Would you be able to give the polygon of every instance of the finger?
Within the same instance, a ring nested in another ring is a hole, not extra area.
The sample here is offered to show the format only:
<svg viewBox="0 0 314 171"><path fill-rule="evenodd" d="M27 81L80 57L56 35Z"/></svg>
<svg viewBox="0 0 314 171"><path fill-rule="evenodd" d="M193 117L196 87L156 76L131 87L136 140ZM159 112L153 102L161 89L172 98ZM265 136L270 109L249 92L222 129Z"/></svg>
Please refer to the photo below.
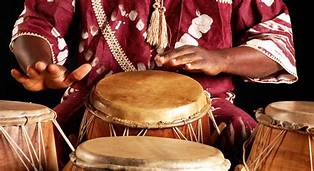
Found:
<svg viewBox="0 0 314 171"><path fill-rule="evenodd" d="M192 49L198 46L189 45L185 45L171 50L166 51L165 53L161 54L161 56L165 56L170 55L173 53L175 53L184 52L184 51L188 53L188 52L192 52L194 50Z"/></svg>
<svg viewBox="0 0 314 171"><path fill-rule="evenodd" d="M199 71L202 70L202 69L204 65L204 61L202 60L197 60L190 63L188 63L184 65L184 69L187 70L192 71L190 70L195 70Z"/></svg>
<svg viewBox="0 0 314 171"><path fill-rule="evenodd" d="M40 73L44 71L45 69L46 71L47 65L45 62L39 61L35 63L34 67L37 71L38 72Z"/></svg>
<svg viewBox="0 0 314 171"><path fill-rule="evenodd" d="M17 81L23 84L29 80L30 79L26 76L22 74L18 70L14 69L12 69L11 72L11 76Z"/></svg>
<svg viewBox="0 0 314 171"><path fill-rule="evenodd" d="M175 49L172 50L160 55L157 55L155 58L156 63L164 64L169 62L170 60L179 56L184 56L182 55L193 53L195 51L195 47L197 46L182 46L182 47Z"/></svg>
<svg viewBox="0 0 314 171"><path fill-rule="evenodd" d="M180 56L177 57L173 59L169 60L169 62L168 62L170 66L177 66L186 64L191 63L198 60L203 59L200 56L195 54L196 53L190 53L192 54L187 54Z"/></svg>
<svg viewBox="0 0 314 171"><path fill-rule="evenodd" d="M90 64L83 64L68 75L67 75L65 80L64 82L68 84L71 84L76 81L80 81L82 79L91 71L92 67Z"/></svg>
<svg viewBox="0 0 314 171"><path fill-rule="evenodd" d="M39 73L33 68L35 67L29 66L31 67L27 67L27 74L29 78L34 78L39 77Z"/></svg>
<svg viewBox="0 0 314 171"><path fill-rule="evenodd" d="M55 64L50 64L46 67L48 68L46 69L49 75L52 79L55 79L61 77L65 77L65 74L67 70L63 67Z"/></svg>

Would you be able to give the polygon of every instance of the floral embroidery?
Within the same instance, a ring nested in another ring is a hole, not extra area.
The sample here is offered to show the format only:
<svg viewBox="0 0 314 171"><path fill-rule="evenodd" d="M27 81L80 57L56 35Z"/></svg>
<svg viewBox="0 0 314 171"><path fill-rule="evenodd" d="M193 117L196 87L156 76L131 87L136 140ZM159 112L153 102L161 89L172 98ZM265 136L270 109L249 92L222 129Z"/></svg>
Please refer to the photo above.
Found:
<svg viewBox="0 0 314 171"><path fill-rule="evenodd" d="M201 15L197 12L198 17L197 17L192 20L192 24L190 26L188 30L188 33L194 37L194 38L199 39L201 38L202 34L207 33L210 29L213 22L213 19L209 16L207 14L203 14Z"/></svg>
<svg viewBox="0 0 314 171"><path fill-rule="evenodd" d="M200 39L202 36L202 34L207 33L210 29L213 22L213 19L209 16L206 14L200 14L199 10L198 12L197 10L196 13L197 17L193 19L191 24L188 29L188 33L184 33L178 42L175 43L175 48L177 48L185 45L189 45L198 46L198 43L196 39Z"/></svg>
<svg viewBox="0 0 314 171"><path fill-rule="evenodd" d="M175 48L178 48L185 45L189 45L198 46L198 42L190 35L186 33L180 38L179 42L176 42L175 44Z"/></svg>

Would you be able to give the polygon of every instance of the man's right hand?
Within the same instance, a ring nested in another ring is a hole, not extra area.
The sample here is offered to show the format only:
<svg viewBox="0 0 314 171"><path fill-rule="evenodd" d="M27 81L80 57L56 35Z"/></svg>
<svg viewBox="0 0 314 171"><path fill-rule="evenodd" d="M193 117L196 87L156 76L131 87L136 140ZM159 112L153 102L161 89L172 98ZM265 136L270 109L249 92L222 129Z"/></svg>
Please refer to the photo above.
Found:
<svg viewBox="0 0 314 171"><path fill-rule="evenodd" d="M39 61L34 64L26 68L26 75L16 69L12 69L11 72L12 77L23 85L27 90L32 91L40 91L48 88L55 89L60 89L69 87L73 82L78 81L82 79L90 72L92 68L90 64L84 64L80 66L72 72L68 71L65 67L55 64L47 64L41 61Z"/></svg>

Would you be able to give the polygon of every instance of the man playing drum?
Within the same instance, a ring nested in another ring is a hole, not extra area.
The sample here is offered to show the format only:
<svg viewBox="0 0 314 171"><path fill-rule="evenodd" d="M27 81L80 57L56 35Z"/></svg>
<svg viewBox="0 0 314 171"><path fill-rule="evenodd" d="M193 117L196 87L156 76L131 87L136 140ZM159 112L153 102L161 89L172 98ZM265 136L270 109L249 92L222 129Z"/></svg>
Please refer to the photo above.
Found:
<svg viewBox="0 0 314 171"><path fill-rule="evenodd" d="M227 158L236 164L241 158L241 150L243 141L249 136L256 125L256 121L245 112L232 104L234 98L232 76L241 76L251 81L265 83L292 83L296 81L297 77L290 19L287 8L281 0L164 0L122 1L100 0L27 0L23 11L16 22L10 47L21 67L25 72L12 69L11 75L29 91L39 91L50 88L55 89L67 88L61 103L54 108L58 114L58 120L65 130L79 125L80 121L74 120L83 114L78 112L83 106L92 87L101 79L108 75L123 71L146 70L166 70L179 72L188 75L200 82L204 89L211 94L212 102L212 111L217 123L225 122L227 126L217 140L217 145ZM77 12L80 20L78 28L82 34L75 38L80 40L77 57L80 66L72 72L62 66L66 62L68 55L68 49L64 36L70 31L69 26Z"/></svg>

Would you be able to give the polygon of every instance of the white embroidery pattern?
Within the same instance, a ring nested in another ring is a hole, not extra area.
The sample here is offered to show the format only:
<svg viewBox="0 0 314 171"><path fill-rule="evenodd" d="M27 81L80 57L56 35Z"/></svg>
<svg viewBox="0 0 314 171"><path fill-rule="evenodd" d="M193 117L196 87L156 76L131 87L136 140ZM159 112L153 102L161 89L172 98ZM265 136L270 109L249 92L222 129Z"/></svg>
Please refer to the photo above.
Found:
<svg viewBox="0 0 314 171"><path fill-rule="evenodd" d="M105 67L103 66L102 66L96 70L97 75L98 74L102 74L105 70Z"/></svg>
<svg viewBox="0 0 314 171"><path fill-rule="evenodd" d="M87 39L88 37L88 32L82 32L81 36L82 38L83 39Z"/></svg>
<svg viewBox="0 0 314 171"><path fill-rule="evenodd" d="M92 62L91 61L91 66L94 67L99 63L99 58L97 57L96 56Z"/></svg>
<svg viewBox="0 0 314 171"><path fill-rule="evenodd" d="M18 32L18 26L15 26L12 31L12 35L15 36Z"/></svg>
<svg viewBox="0 0 314 171"><path fill-rule="evenodd" d="M118 21L118 23L115 27L115 28L117 31L122 23L122 21Z"/></svg>
<svg viewBox="0 0 314 171"><path fill-rule="evenodd" d="M141 19L139 20L138 21L136 25L136 28L140 31L142 31L143 30L145 25L144 24L142 20Z"/></svg>
<svg viewBox="0 0 314 171"><path fill-rule="evenodd" d="M24 18L22 17L21 17L17 20L16 21L14 25L15 26L16 26L23 23L24 22Z"/></svg>
<svg viewBox="0 0 314 171"><path fill-rule="evenodd" d="M85 54L85 60L88 61L90 60L93 55L93 52L90 50L88 50Z"/></svg>
<svg viewBox="0 0 314 171"><path fill-rule="evenodd" d="M79 50L78 48L80 54L81 53L84 51L84 45L85 45L84 41L81 41L79 45Z"/></svg>
<svg viewBox="0 0 314 171"><path fill-rule="evenodd" d="M124 8L123 4L119 4L121 5L118 5L118 7L122 16L125 16L126 14L126 12Z"/></svg>
<svg viewBox="0 0 314 171"><path fill-rule="evenodd" d="M57 54L57 59L56 59L58 64L64 64L68 55L68 50L66 48L67 45L66 42L59 32L54 26L51 30L51 34L57 39L58 47L58 48L60 51L58 55Z"/></svg>
<svg viewBox="0 0 314 171"><path fill-rule="evenodd" d="M75 11L75 6L76 2L75 1L77 0L72 0L72 4L71 4L73 8L73 11Z"/></svg>
<svg viewBox="0 0 314 171"><path fill-rule="evenodd" d="M277 57L280 56L286 56L278 46L271 40L265 40L253 39L249 41L244 45L242 46L247 46L251 47L260 51L273 60L279 64L289 73L297 78L296 68L294 67L286 57L280 58ZM290 81L290 83L294 82L295 81ZM267 48L267 52L266 50Z"/></svg>
<svg viewBox="0 0 314 171"><path fill-rule="evenodd" d="M283 13L278 16L276 17L279 19L286 22L287 23L291 24L291 20L289 15L285 13Z"/></svg>
<svg viewBox="0 0 314 171"><path fill-rule="evenodd" d="M135 10L131 10L133 11L130 11L129 15L129 19L132 21L134 21L136 18L138 14Z"/></svg>
<svg viewBox="0 0 314 171"><path fill-rule="evenodd" d="M138 63L137 65L138 71L145 71L146 69L146 67L144 63Z"/></svg>
<svg viewBox="0 0 314 171"><path fill-rule="evenodd" d="M61 99L61 103L69 97L72 93L77 92L80 90L70 87L68 87L64 93Z"/></svg>
<svg viewBox="0 0 314 171"><path fill-rule="evenodd" d="M90 32L92 36L94 36L98 34L98 27L96 26L91 26L90 28Z"/></svg>
<svg viewBox="0 0 314 171"><path fill-rule="evenodd" d="M51 30L51 34L55 37L56 37L56 38L60 36L60 34L54 26Z"/></svg>
<svg viewBox="0 0 314 171"><path fill-rule="evenodd" d="M68 55L68 50L66 49L62 50L64 51L60 51L58 55L57 54L58 64L62 64L60 65L64 64Z"/></svg>
<svg viewBox="0 0 314 171"><path fill-rule="evenodd" d="M206 14L200 14L200 12L198 11L196 11L196 17L192 21L191 25L189 26L188 33L184 33L178 42L175 43L175 48L177 48L185 45L189 45L198 46L198 43L196 39L200 39L202 36L202 34L207 33L210 29L213 22L213 19L209 16Z"/></svg>
<svg viewBox="0 0 314 171"><path fill-rule="evenodd" d="M190 35L186 33L185 32L181 38L180 38L179 42L176 42L175 44L175 48L178 48L185 45L189 45L198 46L198 44L197 40L196 40Z"/></svg>
<svg viewBox="0 0 314 171"><path fill-rule="evenodd" d="M146 31L142 34L145 40L147 37L147 32Z"/></svg>
<svg viewBox="0 0 314 171"><path fill-rule="evenodd" d="M26 12L26 6L24 6L24 8L20 15L21 16L25 14Z"/></svg>
<svg viewBox="0 0 314 171"><path fill-rule="evenodd" d="M232 4L232 0L216 0L217 2L225 4Z"/></svg>
<svg viewBox="0 0 314 171"><path fill-rule="evenodd" d="M270 7L274 2L274 0L261 0L266 6Z"/></svg>
<svg viewBox="0 0 314 171"><path fill-rule="evenodd" d="M63 50L66 46L66 43L64 39L59 37L58 40L58 48L59 50Z"/></svg>
<svg viewBox="0 0 314 171"><path fill-rule="evenodd" d="M209 16L206 14L202 14L192 20L192 24L190 26L187 32L195 38L200 39L202 35L202 33L207 33L210 29L213 22L213 19Z"/></svg>

